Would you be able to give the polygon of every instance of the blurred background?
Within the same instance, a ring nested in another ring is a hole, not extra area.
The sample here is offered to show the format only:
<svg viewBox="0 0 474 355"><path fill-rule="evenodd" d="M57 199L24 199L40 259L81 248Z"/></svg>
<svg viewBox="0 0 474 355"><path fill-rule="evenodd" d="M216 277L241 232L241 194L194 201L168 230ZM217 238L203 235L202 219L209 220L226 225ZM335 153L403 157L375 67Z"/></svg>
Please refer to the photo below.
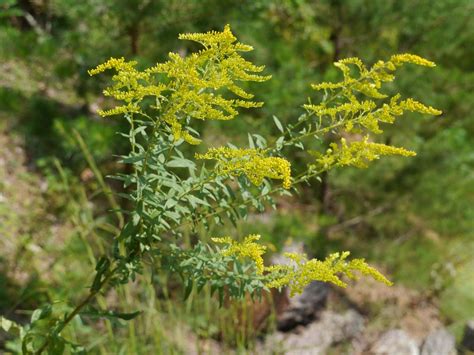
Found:
<svg viewBox="0 0 474 355"><path fill-rule="evenodd" d="M278 352L272 344L299 346L321 346L312 353L375 353L397 339L415 350L435 337L451 344L454 335L457 349L468 349L469 320L474 319L474 4L473 0L240 0L0 0L0 315L22 322L30 317L31 310L46 302L79 300L89 284L95 259L109 244L114 227L106 191L121 189L105 176L121 170L113 155L124 153L128 147L116 132L126 127L120 119L100 119L95 112L105 104L100 92L108 78L90 77L86 71L113 56L137 60L142 68L166 59L168 51L185 53L198 47L176 39L179 33L221 30L228 22L239 40L256 48L247 55L254 63L266 65L266 72L274 77L268 82L250 86L257 99L266 103L262 109L244 111L234 122L208 122L200 129L206 142L247 144L247 132L270 136L278 134L270 120L274 114L284 123L296 120L311 93L310 84L340 78L333 61L356 55L368 64L396 53L415 53L438 63L435 69L404 67L388 90L407 95L444 111L441 117L404 116L394 127L387 127L383 139L418 151L415 159L389 158L364 169L347 168L330 172L318 183L303 188L300 196L278 200L279 210L250 216L248 221L237 225L241 234L258 232L277 258L283 249L302 248L311 256L322 257L333 251L348 250L378 266L396 283L390 288L363 279L344 290L317 284L301 299L284 299L285 308L274 310L275 299L264 298L257 306L248 301L231 303L220 310L207 289L183 302L180 282L169 275L150 272L135 282L98 298L98 306L130 311L142 310L142 315L129 323L121 320L77 321L71 326L69 337L85 344L91 353L116 354L259 352ZM18 344L0 333L0 352L18 349ZM306 163L297 155L289 158L297 165Z"/></svg>

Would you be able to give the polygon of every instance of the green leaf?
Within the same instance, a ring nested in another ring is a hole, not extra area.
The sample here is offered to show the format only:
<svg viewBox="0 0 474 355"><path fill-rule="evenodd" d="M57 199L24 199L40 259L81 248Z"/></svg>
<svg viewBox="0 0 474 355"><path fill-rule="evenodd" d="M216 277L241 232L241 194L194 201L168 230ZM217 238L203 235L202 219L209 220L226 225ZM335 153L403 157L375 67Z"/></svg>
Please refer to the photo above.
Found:
<svg viewBox="0 0 474 355"><path fill-rule="evenodd" d="M281 123L278 118L274 115L273 114L273 119L276 126L281 133L285 132L284 131L284 129Z"/></svg>
<svg viewBox="0 0 474 355"><path fill-rule="evenodd" d="M307 115L305 114L303 114L299 116L297 120L299 122L300 122L306 119Z"/></svg>
<svg viewBox="0 0 474 355"><path fill-rule="evenodd" d="M248 135L249 147L253 149L254 147L255 149L255 144L251 134L249 132Z"/></svg>
<svg viewBox="0 0 474 355"><path fill-rule="evenodd" d="M166 165L167 167L178 168L188 168L194 170L196 167L195 163L192 161L187 159L181 158L174 158L173 160L169 161Z"/></svg>
<svg viewBox="0 0 474 355"><path fill-rule="evenodd" d="M267 143L266 139L262 136L257 134L253 134L254 140L255 138L255 143L258 148L262 148L262 149L266 148L267 144Z"/></svg>
<svg viewBox="0 0 474 355"><path fill-rule="evenodd" d="M134 226L138 226L139 223L141 218L139 214L134 212L132 215L132 223Z"/></svg>
<svg viewBox="0 0 474 355"><path fill-rule="evenodd" d="M283 145L285 138L284 136L280 136L277 140L275 146L276 144L276 147L279 151L283 146Z"/></svg>
<svg viewBox="0 0 474 355"><path fill-rule="evenodd" d="M170 209L177 205L178 201L175 199L170 198L166 201L165 205L165 209Z"/></svg>
<svg viewBox="0 0 474 355"><path fill-rule="evenodd" d="M89 307L87 311L84 311L80 313L83 316L95 318L101 318L118 319L127 320L125 321L131 320L135 318L142 313L140 312L142 311L137 311L129 313L116 312L109 310L105 311L97 310L97 309L93 307Z"/></svg>
<svg viewBox="0 0 474 355"><path fill-rule="evenodd" d="M295 143L295 146L301 149L302 150L304 150L304 146L302 142L299 142Z"/></svg>
<svg viewBox="0 0 474 355"><path fill-rule="evenodd" d="M35 310L32 315L31 318L31 323L33 323L37 321L48 317L52 312L52 305L50 304L46 304L40 308Z"/></svg>
<svg viewBox="0 0 474 355"><path fill-rule="evenodd" d="M203 205L209 207L211 207L211 205L207 202L193 195L189 195L186 197L194 209L195 207L196 209L197 205Z"/></svg>
<svg viewBox="0 0 474 355"><path fill-rule="evenodd" d="M123 159L119 162L127 164L132 164L142 160L145 158L145 154L139 154L137 155L123 157Z"/></svg>
<svg viewBox="0 0 474 355"><path fill-rule="evenodd" d="M9 334L16 337L20 337L23 332L23 328L19 325L16 323L2 316L0 316L0 328Z"/></svg>
<svg viewBox="0 0 474 355"><path fill-rule="evenodd" d="M185 288L184 293L183 300L187 300L191 293L193 288L193 280L191 278L187 278L185 282Z"/></svg>
<svg viewBox="0 0 474 355"><path fill-rule="evenodd" d="M99 260L96 266L96 269L97 273L93 281L91 288L94 292L100 289L103 275L109 270L111 264L108 258L104 256L99 259Z"/></svg>
<svg viewBox="0 0 474 355"><path fill-rule="evenodd" d="M99 259L99 260L96 265L96 271L100 272L104 272L105 271L109 268L110 264L110 262L107 257L103 256Z"/></svg>
<svg viewBox="0 0 474 355"><path fill-rule="evenodd" d="M146 133L145 132L147 128L146 126L141 126L137 128L133 131L134 136L135 135L136 135L140 133L142 133L142 135L146 136Z"/></svg>
<svg viewBox="0 0 474 355"><path fill-rule="evenodd" d="M132 222L128 222L122 230L118 238L120 240L124 240L126 239L135 232L136 229Z"/></svg>

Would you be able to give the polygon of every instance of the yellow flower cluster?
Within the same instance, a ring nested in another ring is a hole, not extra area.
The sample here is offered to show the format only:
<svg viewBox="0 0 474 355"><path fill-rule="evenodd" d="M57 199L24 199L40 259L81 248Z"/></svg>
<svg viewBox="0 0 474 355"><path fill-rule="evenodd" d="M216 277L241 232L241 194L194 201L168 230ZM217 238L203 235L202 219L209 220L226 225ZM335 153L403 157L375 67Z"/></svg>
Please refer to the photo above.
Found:
<svg viewBox="0 0 474 355"><path fill-rule="evenodd" d="M379 123L394 123L397 116L402 115L405 111L409 111L433 115L441 115L441 111L410 98L400 101L400 94L393 95L388 102L377 103L376 99L386 99L387 95L380 92L383 83L393 81L395 77L394 70L406 63L432 67L436 65L432 62L414 54L401 54L392 56L388 61L378 61L370 69L358 58L348 58L337 61L334 65L342 71L343 80L337 83L325 82L318 84L313 84L312 88L316 90L332 91L337 90L331 99L318 105L308 104L304 106L309 112L320 118L327 116L331 117L331 122L343 122L346 131L361 133L362 128L377 134L383 133ZM362 101L361 97L369 97Z"/></svg>
<svg viewBox="0 0 474 355"><path fill-rule="evenodd" d="M370 97L379 98L383 98L387 96L377 91L383 82L388 82L393 81L395 77L392 73L399 67L406 63L409 63L423 66L434 67L435 63L413 54L400 54L392 56L387 62L381 60L377 62L369 69L360 59L355 57L342 59L333 64L343 73L344 81L336 83L325 82L311 86L316 90L325 90L344 89L343 93L348 94L352 91L358 91ZM357 69L359 74L358 77L353 77L354 71L350 69L352 65Z"/></svg>
<svg viewBox="0 0 474 355"><path fill-rule="evenodd" d="M238 242L234 240L230 237L216 238L211 238L215 243L224 244L226 245L225 249L222 252L223 255L228 256L234 256L240 259L250 258L255 264L256 269L258 274L263 274L264 268L264 263L263 256L266 250L266 247L255 242L260 239L260 235L250 235L245 238L243 242Z"/></svg>
<svg viewBox="0 0 474 355"><path fill-rule="evenodd" d="M210 148L205 154L196 154L197 159L217 160L216 170L219 175L232 175L237 176L244 173L250 181L255 185L261 185L265 178L277 179L283 181L283 187L288 190L291 186L291 163L285 159L278 157L271 157L265 156L265 150L259 149L235 149L227 147Z"/></svg>
<svg viewBox="0 0 474 355"><path fill-rule="evenodd" d="M159 96L166 86L162 85L149 85L149 75L139 71L135 68L137 62L133 61L128 62L123 58L110 58L109 60L93 69L89 70L89 75L97 75L107 70L114 69L117 73L112 78L114 84L103 91L104 95L113 97L118 100L123 101L127 104L108 110L99 110L98 112L102 117L128 113L133 113L142 112L138 104L146 96Z"/></svg>
<svg viewBox="0 0 474 355"><path fill-rule="evenodd" d="M212 48L223 47L225 53L225 49L232 53L234 50L242 52L252 51L254 47L237 42L236 41L236 37L232 33L228 24L225 27L223 32L214 31L210 31L206 33L194 33L180 34L178 39L194 41L200 43L206 48Z"/></svg>
<svg viewBox="0 0 474 355"><path fill-rule="evenodd" d="M140 111L140 109L138 106L131 104L127 104L129 105L117 106L109 110L100 110L99 109L98 114L103 117L122 114L131 113L136 113Z"/></svg>
<svg viewBox="0 0 474 355"><path fill-rule="evenodd" d="M170 58L166 63L157 64L146 72L153 74L165 74L173 85L173 90L169 98L170 106L169 111L164 117L165 121L172 126L175 139L183 138L191 144L186 134L180 133L181 124L179 120L186 117L191 117L196 119L225 120L233 119L238 113L237 108L244 108L261 107L264 103L252 101L253 95L240 88L237 83L247 81L262 82L267 80L271 77L257 74L264 70L264 66L257 66L244 59L238 52L252 50L252 47L237 42L228 24L222 32L213 31L205 33L183 34L179 36L180 39L195 41L203 45L203 49L184 58L175 53L168 54ZM241 99L235 99L229 98L222 94L222 89L226 89Z"/></svg>
<svg viewBox="0 0 474 355"><path fill-rule="evenodd" d="M189 118L205 120L230 120L238 114L238 108L246 108L261 107L263 103L252 101L253 95L247 92L239 86L241 82L249 81L260 82L267 80L271 77L258 74L264 70L264 66L256 66L242 57L238 52L251 51L252 47L238 42L227 24L222 32L213 31L205 33L181 34L179 39L196 41L205 48L182 58L178 53L169 53L169 60L142 71L136 70L134 61L126 62L124 58L112 58L88 72L91 76L112 68L116 73L112 78L114 85L104 90L104 94L127 104L107 111L98 112L103 116L118 114L141 112L140 104L146 96L154 96L158 105L152 107L158 111L158 116L167 124L176 140L183 139L191 144L198 144L200 140L192 136L184 126L184 122ZM225 90L239 97L230 99Z"/></svg>
<svg viewBox="0 0 474 355"><path fill-rule="evenodd" d="M138 62L134 61L126 62L124 58L122 57L120 58L111 58L107 61L104 63L99 65L95 68L88 71L89 75L96 75L110 69L114 69L118 72L121 72L134 71L137 63Z"/></svg>
<svg viewBox="0 0 474 355"><path fill-rule="evenodd" d="M230 237L216 238L211 238L215 243L224 244L225 248L220 252L226 256L233 256L241 260L248 258L254 263L257 273L261 275L265 274L268 288L278 288L289 286L291 290L291 295L302 292L307 285L313 281L330 282L341 287L346 287L347 285L341 278L342 274L350 279L357 279L356 272L373 277L376 280L392 286L392 283L377 270L366 263L364 259L355 259L348 261L349 252L337 253L330 254L325 260L312 259L308 260L305 254L291 253L287 253L284 255L292 261L288 264L274 265L265 268L263 257L266 251L266 247L257 243L261 236L252 234L244 238L243 242L237 242Z"/></svg>
<svg viewBox="0 0 474 355"><path fill-rule="evenodd" d="M410 54L404 53L406 54L399 54L391 56L390 61L390 63L392 63L396 66L400 66L406 63L416 64L417 65L429 67L435 67L436 65L435 63L419 56L418 55Z"/></svg>
<svg viewBox="0 0 474 355"><path fill-rule="evenodd" d="M405 100L400 103L400 107L401 109L410 111L414 112L418 112L423 114L436 115L441 115L442 113L443 112L430 106L425 105L413 99L409 98L409 99Z"/></svg>
<svg viewBox="0 0 474 355"><path fill-rule="evenodd" d="M361 111L356 119L351 119L347 120L345 127L348 132L352 132L354 129L354 125L355 123L367 129L367 130L377 134L383 133L379 125L380 122L387 123L391 124L395 122L395 117L403 114L404 110L397 101L401 98L399 94L393 96L389 102L390 103L385 103L379 108L375 110Z"/></svg>
<svg viewBox="0 0 474 355"><path fill-rule="evenodd" d="M417 112L422 114L437 115L442 114L442 111L436 109L430 106L425 105L413 99L409 98L399 102L400 96L398 93L392 97L389 103L385 103L380 107L375 110L369 107L375 107L375 102L369 101L374 105L366 104L366 109L358 110L359 105L353 105L352 115L348 118L345 127L348 132L354 131L354 124L357 124L374 133L379 134L383 132L380 128L379 123L394 123L396 116L400 116L404 114L405 111ZM343 104L342 108L348 104ZM337 107L332 109L337 109Z"/></svg>
<svg viewBox="0 0 474 355"><path fill-rule="evenodd" d="M151 85L147 86L137 85L133 91L123 91L118 88L108 88L103 91L104 95L107 96L114 97L115 99L127 102L137 101L141 101L145 96L154 96L159 97L166 88L166 86L162 84L157 85Z"/></svg>
<svg viewBox="0 0 474 355"><path fill-rule="evenodd" d="M321 168L326 169L338 166L352 166L360 168L365 168L368 166L368 162L378 159L382 156L398 155L407 157L416 155L416 153L403 148L390 146L383 144L370 142L368 141L369 137L367 136L361 141L352 142L348 144L344 138L341 139L341 144L332 143L324 156L317 153L313 153L316 157L317 166Z"/></svg>
<svg viewBox="0 0 474 355"><path fill-rule="evenodd" d="M291 290L291 295L302 292L305 287L311 282L316 280L326 282L330 282L338 286L343 287L348 286L345 282L341 280L340 276L344 275L350 279L357 279L357 275L353 272L358 272L364 275L368 275L379 281L389 285L393 284L389 280L373 267L369 266L364 259L354 259L350 261L345 260L351 254L347 251L342 253L335 253L330 255L323 261L315 259L308 260L305 255L294 253L288 253L284 255L293 261L287 265L276 265L268 267L265 270L269 272L270 282L266 285L271 288L280 288L285 286L289 286Z"/></svg>

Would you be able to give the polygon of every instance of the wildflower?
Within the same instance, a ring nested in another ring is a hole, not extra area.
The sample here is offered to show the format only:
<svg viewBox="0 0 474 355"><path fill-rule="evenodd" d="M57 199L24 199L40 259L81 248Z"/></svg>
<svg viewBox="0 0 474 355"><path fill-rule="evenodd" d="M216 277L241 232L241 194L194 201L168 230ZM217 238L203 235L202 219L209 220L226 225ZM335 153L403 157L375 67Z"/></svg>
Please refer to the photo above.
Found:
<svg viewBox="0 0 474 355"><path fill-rule="evenodd" d="M261 107L264 103L252 101L253 95L238 86L238 82L251 81L261 82L267 80L271 77L257 74L264 70L264 66L256 66L239 55L238 52L253 50L251 46L247 46L238 42L227 24L222 32L212 31L205 33L182 34L178 37L183 40L189 40L197 42L203 45L204 49L185 58L170 52L168 61L157 65L146 71L152 74L165 74L171 81L167 84L172 87L172 94L169 102L173 103L169 109L178 120L185 117L204 120L231 120L238 114L237 108ZM241 99L235 99L229 98L220 93L220 89L226 89ZM186 134L173 129L173 134L176 139Z"/></svg>
<svg viewBox="0 0 474 355"><path fill-rule="evenodd" d="M89 75L96 75L105 71L109 69L114 69L118 72L125 71L132 71L136 70L134 68L137 63L136 61L131 61L127 62L123 57L119 58L111 58L104 63L99 65L95 68L88 71Z"/></svg>
<svg viewBox="0 0 474 355"><path fill-rule="evenodd" d="M140 111L140 109L138 106L131 104L127 104L129 105L118 106L109 110L100 110L99 109L98 114L103 117L121 114L132 113L136 113Z"/></svg>
<svg viewBox="0 0 474 355"><path fill-rule="evenodd" d="M268 80L270 76L260 75L265 66L257 66L243 58L239 53L251 51L252 47L238 42L227 24L222 32L214 31L203 33L181 34L179 39L199 42L204 48L183 58L178 53L169 53L169 60L139 72L136 68L137 62L133 61L128 62L123 58L112 58L89 71L89 75L96 75L110 69L117 73L111 78L114 84L104 90L104 94L124 102L125 105L98 113L104 116L123 114L141 113L140 104L146 96L154 97L157 104L153 108L158 111L157 116L166 123L175 140L182 139L191 144L199 144L200 140L190 134L186 126L189 118L204 120L229 120L237 117L239 108L255 108L263 106L262 102L252 101L253 95L239 86L241 82L249 81L260 82ZM228 93L233 94L236 98L229 97Z"/></svg>
<svg viewBox="0 0 474 355"><path fill-rule="evenodd" d="M408 54L404 53L406 54L399 54L391 56L390 60L389 62L394 64L396 66L400 66L406 63L416 64L417 65L430 67L434 67L437 65L433 62L428 60L417 55L412 54Z"/></svg>
<svg viewBox="0 0 474 355"><path fill-rule="evenodd" d="M196 159L202 159L217 160L216 170L219 175L231 175L238 176L244 173L252 183L257 186L262 184L264 178L283 180L283 187L288 190L291 186L291 166L290 162L283 158L277 157L269 157L265 156L265 151L261 149L233 149L228 147L210 148L205 154L196 154Z"/></svg>
<svg viewBox="0 0 474 355"><path fill-rule="evenodd" d="M372 277L376 280L384 283L388 285L392 284L389 280L373 267L369 266L364 259L354 259L347 262L347 257L351 254L347 251L342 253L335 253L331 254L324 260L313 259L308 260L306 255L295 253L286 253L285 256L293 261L286 265L276 265L265 268L269 275L270 280L266 285L271 288L280 288L284 286L289 286L291 290L291 295L302 292L307 285L314 281L330 282L340 287L345 287L348 285L340 278L342 274L351 279L357 279L356 271Z"/></svg>
<svg viewBox="0 0 474 355"><path fill-rule="evenodd" d="M440 115L441 111L410 98L400 101L400 95L396 94L388 100L388 96L380 91L383 83L393 81L395 77L393 73L396 69L406 63L432 67L434 63L419 56L411 54L399 54L391 57L389 61L378 60L370 69L358 58L348 58L337 61L333 64L342 71L343 80L336 83L326 82L311 85L314 90L328 90L333 91L338 90L331 99L318 105L308 104L304 106L308 112L320 117L329 116L333 124L337 119L347 131L360 133L363 128L375 134L383 133L379 123L394 123L397 116L401 115L406 111L418 112L423 114ZM361 97L369 98L362 101ZM382 102L376 100L387 99Z"/></svg>
<svg viewBox="0 0 474 355"><path fill-rule="evenodd" d="M258 274L263 274L264 269L264 265L263 256L266 250L266 247L255 242L262 237L259 235L250 235L245 238L243 242L238 242L234 240L230 237L216 238L211 238L215 243L224 244L226 245L225 249L222 252L223 255L228 256L234 256L239 259L250 258L255 264L256 269Z"/></svg>
<svg viewBox="0 0 474 355"><path fill-rule="evenodd" d="M443 112L430 106L427 106L413 99L409 98L409 99L405 100L400 103L400 106L402 109L414 112L418 112L424 114L435 115L439 115Z"/></svg>
<svg viewBox="0 0 474 355"><path fill-rule="evenodd" d="M317 153L313 153L316 157L317 164L324 169L328 169L337 166L352 166L360 168L365 168L368 166L368 162L379 159L382 156L398 155L408 157L417 155L416 153L406 149L368 141L369 137L367 136L361 141L352 142L348 144L344 138L341 139L340 144L332 143L324 156Z"/></svg>

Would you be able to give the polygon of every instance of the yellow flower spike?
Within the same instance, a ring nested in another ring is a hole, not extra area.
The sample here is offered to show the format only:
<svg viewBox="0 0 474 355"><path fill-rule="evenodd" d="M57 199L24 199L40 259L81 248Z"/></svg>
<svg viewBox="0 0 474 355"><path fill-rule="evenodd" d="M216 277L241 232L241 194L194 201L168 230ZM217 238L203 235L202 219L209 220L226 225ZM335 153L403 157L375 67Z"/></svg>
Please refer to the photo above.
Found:
<svg viewBox="0 0 474 355"><path fill-rule="evenodd" d="M140 112L140 108L139 107L135 105L129 104L130 105L118 106L109 110L99 110L98 113L101 117L104 117L116 115L128 113L136 113Z"/></svg>
<svg viewBox="0 0 474 355"><path fill-rule="evenodd" d="M414 112L418 112L423 114L436 115L441 115L442 113L443 112L430 106L427 106L413 99L410 98L401 102L400 101L400 106L402 109Z"/></svg>
<svg viewBox="0 0 474 355"><path fill-rule="evenodd" d="M351 64L357 66L361 74L364 75L368 73L368 71L364 63L359 58L355 57L349 57L351 58L346 58L342 59L335 63L339 64L339 67L341 67L341 64Z"/></svg>
<svg viewBox="0 0 474 355"><path fill-rule="evenodd" d="M331 167L340 166L353 166L359 168L364 168L368 167L368 163L378 159L382 156L389 156L396 155L408 157L415 156L415 152L399 147L395 147L379 143L369 142L369 136L365 136L363 140L349 143L343 138L340 140L340 145L333 143L329 146L332 148L328 150L325 155L312 154L316 156L316 161L319 166L326 169Z"/></svg>
<svg viewBox="0 0 474 355"><path fill-rule="evenodd" d="M315 90L332 90L341 88L344 86L344 82L333 83L329 82L321 82L323 83L315 84L311 84L311 87Z"/></svg>
<svg viewBox="0 0 474 355"><path fill-rule="evenodd" d="M222 32L214 31L209 31L205 33L191 33L181 34L177 37L182 40L188 40L200 43L204 46L223 45L229 45L233 43L238 39L232 34L229 24L226 24Z"/></svg>
<svg viewBox="0 0 474 355"><path fill-rule="evenodd" d="M341 253L335 253L331 254L324 260L313 259L308 260L305 254L289 253L284 255L293 262L287 265L275 265L265 268L269 276L270 280L267 284L268 287L273 288L290 287L291 295L302 292L307 285L314 281L330 282L340 287L345 287L348 285L339 278L343 275L351 279L357 279L355 272L373 277L376 280L384 283L388 285L393 285L389 280L373 267L367 264L364 259L354 259L348 262L347 259L350 254L348 251Z"/></svg>
<svg viewBox="0 0 474 355"><path fill-rule="evenodd" d="M224 244L226 245L225 249L222 251L223 255L228 256L233 256L239 259L243 259L248 258L252 260L255 264L256 269L258 274L263 274L264 268L264 263L263 256L266 250L266 246L261 245L255 242L262 237L259 235L250 235L245 238L243 242L238 242L229 237L219 238L211 238L215 243Z"/></svg>
<svg viewBox="0 0 474 355"><path fill-rule="evenodd" d="M277 157L269 157L265 156L265 151L261 149L233 149L228 147L210 148L205 154L195 154L196 159L217 160L216 170L219 175L229 175L238 176L242 174L246 175L250 182L257 186L263 183L264 178L269 178L283 181L282 186L286 189L291 188L291 166L290 162L283 158Z"/></svg>
<svg viewBox="0 0 474 355"><path fill-rule="evenodd" d="M104 95L107 96L113 97L118 100L129 102L136 101L136 100L140 101L146 96L154 96L159 97L166 88L166 86L162 84L155 85L145 86L137 85L134 91L123 91L119 89L115 88L108 88L103 91Z"/></svg>
<svg viewBox="0 0 474 355"><path fill-rule="evenodd" d="M317 84L312 84L312 88L316 90L340 90L340 95L353 103L358 101L355 95L360 93L370 98L377 99L383 99L388 96L379 91L383 83L393 81L395 77L393 73L396 69L406 63L410 63L423 66L434 67L435 63L414 54L398 54L391 57L389 61L377 61L369 70L360 59L355 57L342 59L333 64L342 71L344 77L342 81L337 83L325 82ZM340 103L334 106L328 107L322 105L305 105L306 109L321 115L327 114L333 118L339 113L347 110L344 103ZM415 110L419 112L438 115L441 111L428 107L422 107L417 105L402 107L392 107L392 109L399 109ZM358 73L351 69L351 65L357 69Z"/></svg>
<svg viewBox="0 0 474 355"><path fill-rule="evenodd" d="M428 60L417 55L405 53L406 54L399 54L391 56L390 61L392 63L396 66L400 66L406 63L416 64L417 65L429 67L434 67L437 65L433 62Z"/></svg>
<svg viewBox="0 0 474 355"><path fill-rule="evenodd" d="M126 62L124 58L122 57L120 58L111 58L104 63L99 65L95 68L88 71L89 75L93 76L103 72L110 69L115 69L117 72L122 71L130 71L135 70L134 68L137 63L138 62L134 61Z"/></svg>

